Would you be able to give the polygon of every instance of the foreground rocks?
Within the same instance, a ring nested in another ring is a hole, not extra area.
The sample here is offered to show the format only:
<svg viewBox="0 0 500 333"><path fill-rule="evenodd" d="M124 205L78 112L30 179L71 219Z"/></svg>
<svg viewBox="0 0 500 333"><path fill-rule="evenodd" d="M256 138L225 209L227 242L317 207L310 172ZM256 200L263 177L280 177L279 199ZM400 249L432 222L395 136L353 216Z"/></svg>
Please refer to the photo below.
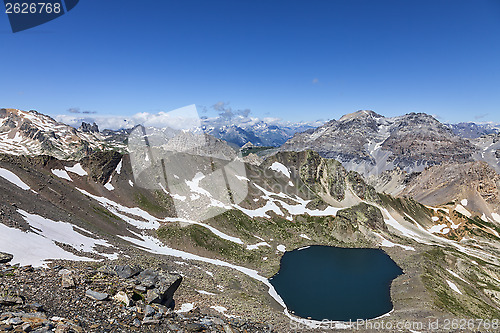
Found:
<svg viewBox="0 0 500 333"><path fill-rule="evenodd" d="M8 253L0 252L0 263L6 263L10 262L13 258L13 256L12 255Z"/></svg>
<svg viewBox="0 0 500 333"><path fill-rule="evenodd" d="M78 262L60 262L50 268L40 268L12 266L6 263L0 264L0 332L162 332L272 332L266 325L247 322L243 319L225 317L207 308L196 308L188 312L181 313L175 310L174 294L182 281L182 277L162 269L132 267Z"/></svg>

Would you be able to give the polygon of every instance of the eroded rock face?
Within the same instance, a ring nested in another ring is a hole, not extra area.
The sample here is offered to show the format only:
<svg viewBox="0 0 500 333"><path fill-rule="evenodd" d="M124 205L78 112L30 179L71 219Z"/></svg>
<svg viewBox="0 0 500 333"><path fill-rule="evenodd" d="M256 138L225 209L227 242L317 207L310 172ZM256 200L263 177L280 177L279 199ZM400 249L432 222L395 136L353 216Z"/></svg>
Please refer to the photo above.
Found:
<svg viewBox="0 0 500 333"><path fill-rule="evenodd" d="M352 207L338 211L334 223L334 230L343 231L348 234L352 234L356 232L362 224L372 230L387 230L382 213L377 207L365 203L361 203Z"/></svg>
<svg viewBox="0 0 500 333"><path fill-rule="evenodd" d="M104 185L109 179L111 175L123 157L121 154L115 151L104 151L102 152L96 152L86 157L81 160L82 165L90 170L92 179Z"/></svg>
<svg viewBox="0 0 500 333"><path fill-rule="evenodd" d="M407 185L402 194L412 197L424 204L431 205L442 205L465 196L473 197L478 194L488 205L495 208L500 205L500 175L485 162L471 162L462 164L445 164L428 168L410 181Z"/></svg>
<svg viewBox="0 0 500 333"><path fill-rule="evenodd" d="M270 157L264 162L263 166L268 167L275 162L281 163L291 170L292 177L298 177L301 182L306 185L307 189L312 190L317 195L329 197L338 202L343 201L346 197L346 191L351 189L353 193L361 199L373 202L380 203L380 199L376 191L371 185L367 184L361 175L356 172L346 170L341 163L336 160L321 157L319 153L312 151L304 151L300 152L280 152Z"/></svg>

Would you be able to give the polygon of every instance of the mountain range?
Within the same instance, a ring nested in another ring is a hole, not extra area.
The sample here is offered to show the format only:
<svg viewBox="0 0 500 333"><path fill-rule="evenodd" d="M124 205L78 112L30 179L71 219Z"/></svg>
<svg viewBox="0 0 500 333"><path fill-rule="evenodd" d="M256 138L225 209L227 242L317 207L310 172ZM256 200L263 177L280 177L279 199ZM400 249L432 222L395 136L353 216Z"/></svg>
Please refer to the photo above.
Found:
<svg viewBox="0 0 500 333"><path fill-rule="evenodd" d="M279 332L287 330L290 320L310 325L316 324L290 312L267 280L277 272L284 252L312 245L382 248L405 272L392 282L391 297L394 308L383 320L395 322L417 318L497 318L500 314L500 135L494 131L479 136L451 127L426 114L415 113L389 118L370 111L359 111L314 127L308 125L281 127L258 122L245 127L206 126L204 136L210 149L210 155L195 156L196 166L190 165L186 156L176 155L169 160L153 160L165 145L145 144L143 163L150 168L138 176L129 135L138 129L100 131L96 125L84 123L77 129L34 111L0 109L0 251L13 254L13 263L37 266L46 265L53 259L88 261L100 266L99 260L152 260L158 258L173 271L182 273L184 282L177 293L181 304L230 309L225 314L273 324ZM253 154L233 159L241 168L229 163L230 154L249 141L256 145L280 147L263 151L258 158ZM182 212L179 207L222 211L202 220ZM232 186L217 188L213 175L218 170L224 170L219 178ZM185 143L190 134L182 133L176 147ZM145 187L145 179L155 186Z"/></svg>

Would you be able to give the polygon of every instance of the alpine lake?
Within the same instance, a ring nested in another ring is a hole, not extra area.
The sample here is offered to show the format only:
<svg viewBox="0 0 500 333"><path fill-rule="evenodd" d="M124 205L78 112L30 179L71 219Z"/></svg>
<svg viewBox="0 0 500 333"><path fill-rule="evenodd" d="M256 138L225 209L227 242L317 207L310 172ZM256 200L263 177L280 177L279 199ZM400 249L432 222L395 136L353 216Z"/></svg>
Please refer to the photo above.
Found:
<svg viewBox="0 0 500 333"><path fill-rule="evenodd" d="M390 295L390 287L392 280L403 273L402 269L383 251L379 249L359 248L345 248L326 246L311 246L285 253L282 258L279 272L269 280L287 306L288 310L301 317L317 320L345 321L363 319L372 319L390 312L393 307Z"/></svg>

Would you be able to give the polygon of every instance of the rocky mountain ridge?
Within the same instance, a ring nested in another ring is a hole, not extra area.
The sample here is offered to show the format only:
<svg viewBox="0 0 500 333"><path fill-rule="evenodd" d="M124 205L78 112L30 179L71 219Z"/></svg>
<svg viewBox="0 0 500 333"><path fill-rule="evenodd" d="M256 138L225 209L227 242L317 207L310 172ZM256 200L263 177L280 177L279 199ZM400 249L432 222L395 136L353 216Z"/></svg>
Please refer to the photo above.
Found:
<svg viewBox="0 0 500 333"><path fill-rule="evenodd" d="M479 149L469 141L454 135L450 129L431 116L421 113L412 113L402 116L387 118L372 111L360 111L344 116L337 121L333 120L322 126L312 131L297 134L281 147L282 151L314 150L324 157L337 159L350 170L358 171L366 176L373 175L377 176L385 171L398 168L409 173L422 171L428 166L448 162L454 162L461 163L473 160L473 154Z"/></svg>
<svg viewBox="0 0 500 333"><path fill-rule="evenodd" d="M78 129L72 127L59 122L48 116L39 113L33 110L29 111L25 111L14 109L0 109L0 153L37 156L38 155L49 155L63 159L75 159L88 155L91 151L116 149L119 150L124 148L123 143L115 142L109 142L106 137L100 134L96 125L84 124Z"/></svg>

